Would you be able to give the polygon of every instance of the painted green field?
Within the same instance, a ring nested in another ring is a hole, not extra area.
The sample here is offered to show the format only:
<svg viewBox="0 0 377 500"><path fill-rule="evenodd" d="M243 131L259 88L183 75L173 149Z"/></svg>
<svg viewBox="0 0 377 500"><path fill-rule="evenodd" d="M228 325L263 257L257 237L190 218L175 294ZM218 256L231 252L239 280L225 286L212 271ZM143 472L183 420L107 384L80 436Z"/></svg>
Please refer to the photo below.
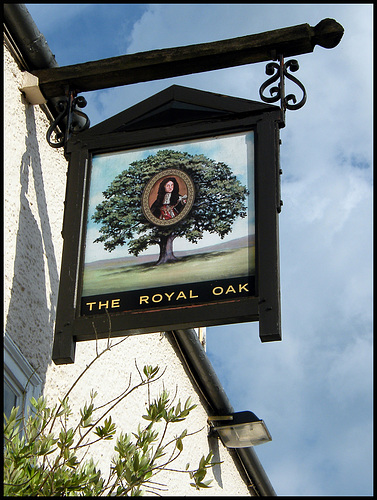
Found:
<svg viewBox="0 0 377 500"><path fill-rule="evenodd" d="M157 287L162 285L169 285L207 281L214 279L223 279L254 274L254 246L227 250L194 254L181 257L177 262L164 264L156 266L157 256L153 256L151 262L139 263L138 259L124 259L124 262L120 259L92 263L85 266L84 277L83 295L86 296L98 294ZM251 263L249 270L247 264Z"/></svg>

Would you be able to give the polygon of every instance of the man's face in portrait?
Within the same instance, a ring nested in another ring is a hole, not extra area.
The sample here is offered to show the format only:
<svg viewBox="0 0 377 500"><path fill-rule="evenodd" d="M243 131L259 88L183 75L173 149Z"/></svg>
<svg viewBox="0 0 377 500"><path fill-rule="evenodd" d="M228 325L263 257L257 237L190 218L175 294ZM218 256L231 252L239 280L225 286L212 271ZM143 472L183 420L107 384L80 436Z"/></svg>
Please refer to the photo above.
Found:
<svg viewBox="0 0 377 500"><path fill-rule="evenodd" d="M173 191L174 187L174 183L171 181L170 181L165 184L165 190L167 193L171 193Z"/></svg>

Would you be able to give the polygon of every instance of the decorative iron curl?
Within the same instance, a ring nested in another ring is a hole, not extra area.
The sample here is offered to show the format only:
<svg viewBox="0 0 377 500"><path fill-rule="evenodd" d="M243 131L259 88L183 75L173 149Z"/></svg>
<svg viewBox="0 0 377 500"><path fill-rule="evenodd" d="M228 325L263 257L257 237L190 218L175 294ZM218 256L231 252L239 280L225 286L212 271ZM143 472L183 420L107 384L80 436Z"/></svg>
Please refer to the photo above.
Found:
<svg viewBox="0 0 377 500"><path fill-rule="evenodd" d="M64 146L65 140L65 134L59 129L59 125L63 120L67 113L68 105L68 99L57 102L57 108L60 112L56 118L51 124L47 131L46 136L47 141L50 146L54 148L58 148ZM51 135L55 132L55 141L51 141Z"/></svg>
<svg viewBox="0 0 377 500"><path fill-rule="evenodd" d="M274 75L265 81L259 89L260 98L265 102L272 103L280 100L281 104L281 108L284 112L286 109L293 110L301 109L306 102L307 97L305 88L301 82L292 75L288 73L289 69L292 73L300 69L297 60L291 60L284 63L284 59L280 55L280 63L272 62L267 64L265 71L267 75ZM289 94L285 97L285 85L284 78L286 77L292 81L303 91L303 98L298 103L295 94ZM264 90L278 80L279 80L278 85L270 88L270 97L263 95Z"/></svg>
<svg viewBox="0 0 377 500"><path fill-rule="evenodd" d="M46 136L47 141L52 148L59 148L64 146L72 134L76 134L87 129L90 125L90 121L87 115L78 109L76 108L83 108L88 104L85 98L81 96L76 96L75 91L70 91L68 96L58 102L57 107L59 113L55 120L51 124L47 131ZM82 126L81 122L78 118L79 115L86 120ZM62 132L63 128L61 125L65 123L66 133ZM50 138L54 132L55 136L55 140L54 141Z"/></svg>
<svg viewBox="0 0 377 500"><path fill-rule="evenodd" d="M263 93L265 89L279 79L280 75L280 67L278 63L272 62L266 65L265 73L268 75L273 75L276 69L276 74L270 78L265 81L260 87L259 92L260 97L264 102L271 103L278 101L281 97L281 85L279 81L278 86L273 87L270 89L270 93L271 97L264 96Z"/></svg>

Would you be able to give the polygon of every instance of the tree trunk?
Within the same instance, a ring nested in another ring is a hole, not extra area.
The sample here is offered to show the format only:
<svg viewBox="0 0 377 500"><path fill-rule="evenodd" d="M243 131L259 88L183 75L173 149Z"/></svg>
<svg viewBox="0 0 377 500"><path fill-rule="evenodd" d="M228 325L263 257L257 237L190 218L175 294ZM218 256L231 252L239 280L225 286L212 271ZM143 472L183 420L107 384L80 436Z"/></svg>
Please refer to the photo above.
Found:
<svg viewBox="0 0 377 500"><path fill-rule="evenodd" d="M173 242L175 238L175 236L171 234L166 236L164 235L163 234L160 238L160 254L159 259L155 265L159 265L165 263L174 262L178 260L175 256L173 252Z"/></svg>

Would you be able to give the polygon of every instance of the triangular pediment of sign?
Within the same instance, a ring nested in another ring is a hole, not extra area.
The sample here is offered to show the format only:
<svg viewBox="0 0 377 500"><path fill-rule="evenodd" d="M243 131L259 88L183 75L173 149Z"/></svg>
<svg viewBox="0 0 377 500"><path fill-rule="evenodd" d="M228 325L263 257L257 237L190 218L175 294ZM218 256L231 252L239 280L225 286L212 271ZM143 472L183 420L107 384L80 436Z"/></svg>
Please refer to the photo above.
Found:
<svg viewBox="0 0 377 500"><path fill-rule="evenodd" d="M224 112L219 110L204 107L177 101L171 101L147 113L118 127L114 132L122 132L134 130L139 130L145 128L149 128L174 125L179 123L192 122L219 116L224 114Z"/></svg>
<svg viewBox="0 0 377 500"><path fill-rule="evenodd" d="M191 123L247 113L259 113L270 110L277 110L276 106L235 97L174 85L146 99L110 118L79 134L81 138L107 134L115 134L159 127L164 127L184 123Z"/></svg>

